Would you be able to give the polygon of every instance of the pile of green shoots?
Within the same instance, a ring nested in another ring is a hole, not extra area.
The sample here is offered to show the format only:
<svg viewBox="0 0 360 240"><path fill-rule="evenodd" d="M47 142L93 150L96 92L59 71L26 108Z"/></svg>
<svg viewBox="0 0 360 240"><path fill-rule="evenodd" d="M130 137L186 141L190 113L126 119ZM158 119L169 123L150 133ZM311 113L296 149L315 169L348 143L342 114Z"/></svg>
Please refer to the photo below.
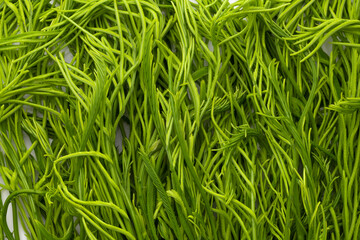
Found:
<svg viewBox="0 0 360 240"><path fill-rule="evenodd" d="M360 239L360 30L360 0L241 0L230 3L226 0L199 0L195 3L187 0L0 0L0 169L2 198L0 202L0 239L19 240L22 228L27 239L45 240L124 239L254 239L325 239L340 240Z"/></svg>

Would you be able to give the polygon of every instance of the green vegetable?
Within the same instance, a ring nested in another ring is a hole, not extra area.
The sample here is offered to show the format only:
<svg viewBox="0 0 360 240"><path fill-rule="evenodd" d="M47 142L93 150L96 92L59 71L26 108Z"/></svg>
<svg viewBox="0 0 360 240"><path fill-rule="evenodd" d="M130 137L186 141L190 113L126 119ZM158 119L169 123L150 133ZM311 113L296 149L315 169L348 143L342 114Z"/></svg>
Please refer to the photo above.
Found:
<svg viewBox="0 0 360 240"><path fill-rule="evenodd" d="M21 228L28 239L140 239L360 239L360 218L360 81L360 0L240 0L236 1L218 0L74 0L2 0L0 4L0 185L0 239L20 239Z"/></svg>

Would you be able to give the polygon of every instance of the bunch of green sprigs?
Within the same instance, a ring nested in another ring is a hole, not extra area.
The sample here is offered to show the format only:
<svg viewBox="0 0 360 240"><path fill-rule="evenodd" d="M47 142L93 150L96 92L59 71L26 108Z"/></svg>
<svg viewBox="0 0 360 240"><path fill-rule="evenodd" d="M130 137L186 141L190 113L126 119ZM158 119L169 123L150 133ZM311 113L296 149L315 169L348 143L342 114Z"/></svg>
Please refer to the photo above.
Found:
<svg viewBox="0 0 360 240"><path fill-rule="evenodd" d="M161 239L253 239L311 239L351 240L360 238L360 0L241 0L231 3L226 0L199 0L195 3L187 0L0 0L0 167L1 183L2 198L0 202L0 239L19 240L22 228L28 239L44 240Z"/></svg>

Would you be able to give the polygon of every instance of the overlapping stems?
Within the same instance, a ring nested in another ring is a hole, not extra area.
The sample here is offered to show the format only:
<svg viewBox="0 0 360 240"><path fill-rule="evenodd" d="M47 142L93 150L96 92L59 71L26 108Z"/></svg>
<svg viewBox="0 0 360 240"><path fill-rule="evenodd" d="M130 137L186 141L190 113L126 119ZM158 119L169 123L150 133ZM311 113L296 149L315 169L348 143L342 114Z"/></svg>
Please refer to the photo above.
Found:
<svg viewBox="0 0 360 240"><path fill-rule="evenodd" d="M4 0L0 4L0 148L0 172L3 182L1 189L11 193L1 204L1 239L20 239L20 224L29 239L358 239L360 223L359 198L359 124L359 33L360 1L242 0L231 3L224 1L153 0L51 1ZM12 230L6 214L13 214ZM331 47L331 52L324 51L324 43Z"/></svg>

